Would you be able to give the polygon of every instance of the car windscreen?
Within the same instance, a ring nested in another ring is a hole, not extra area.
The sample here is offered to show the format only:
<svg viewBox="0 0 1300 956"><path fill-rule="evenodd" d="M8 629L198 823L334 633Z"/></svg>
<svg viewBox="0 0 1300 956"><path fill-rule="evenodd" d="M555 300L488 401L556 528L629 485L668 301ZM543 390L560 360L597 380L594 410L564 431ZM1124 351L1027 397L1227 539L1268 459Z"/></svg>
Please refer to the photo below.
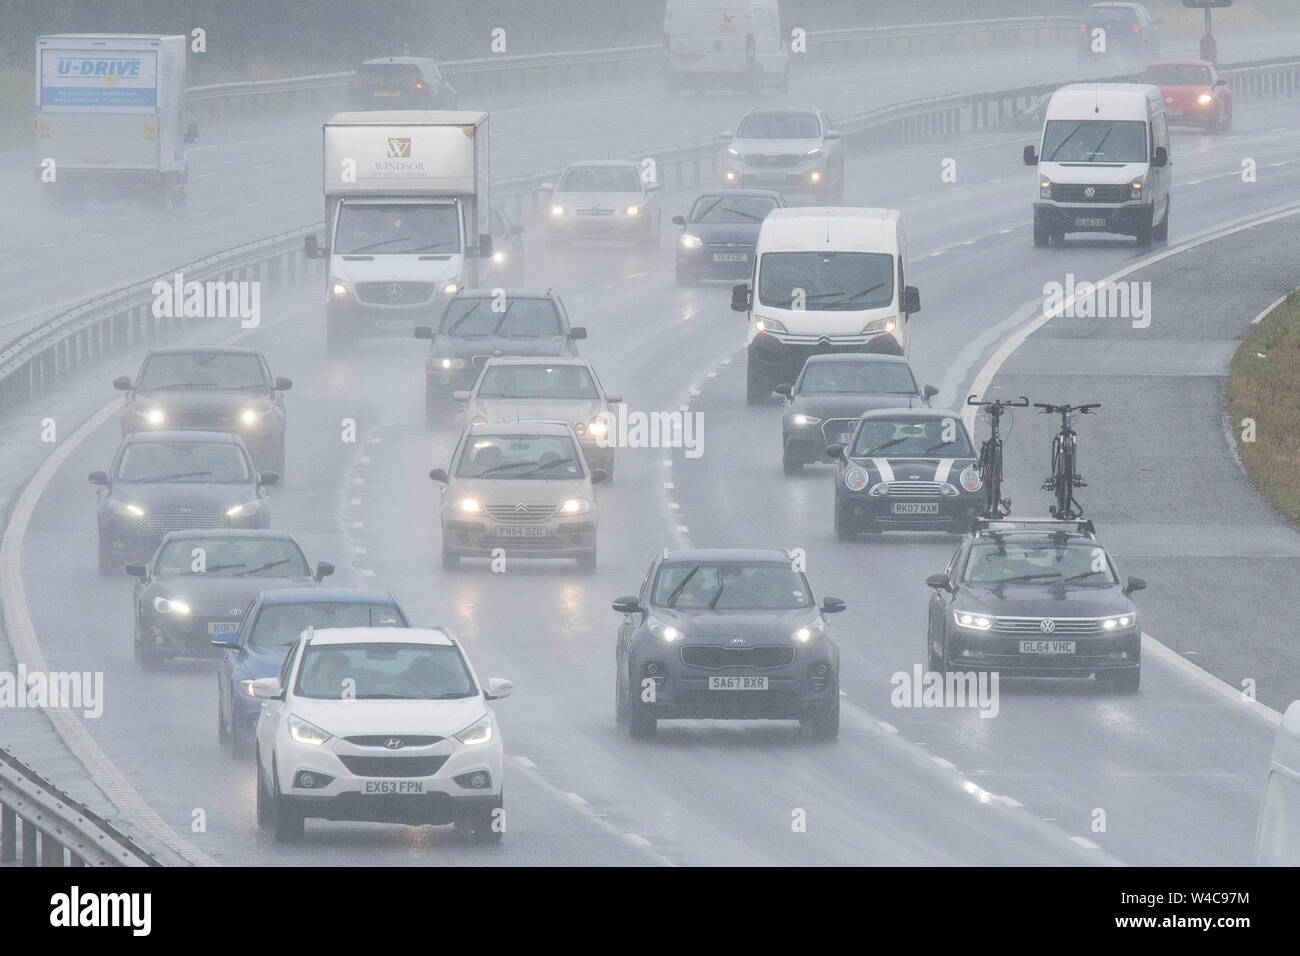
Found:
<svg viewBox="0 0 1300 956"><path fill-rule="evenodd" d="M154 574L158 576L283 577L310 577L306 558L291 539L241 536L228 538L209 537L172 539L162 548L155 563Z"/></svg>
<svg viewBox="0 0 1300 956"><path fill-rule="evenodd" d="M985 585L1012 583L1064 583L1083 586L1110 586L1119 582L1105 550L1095 543L1076 538L1063 539L1037 539L1022 541L977 541L972 547L962 579L967 583Z"/></svg>
<svg viewBox="0 0 1300 956"><path fill-rule="evenodd" d="M1190 64L1163 64L1148 67L1141 79L1142 83L1165 85L1209 86L1211 82L1211 74L1209 68Z"/></svg>
<svg viewBox="0 0 1300 956"><path fill-rule="evenodd" d="M270 385L260 356L248 353L214 352L170 352L148 355L135 388L141 391L200 389L269 389Z"/></svg>
<svg viewBox="0 0 1300 956"><path fill-rule="evenodd" d="M1086 18L1095 22L1134 24L1138 22L1138 15L1135 9L1128 7L1117 7L1091 6L1086 12Z"/></svg>
<svg viewBox="0 0 1300 956"><path fill-rule="evenodd" d="M350 627L407 626L399 610L395 605L384 603L338 602L306 602L285 604L263 604L246 642L252 646L275 646L288 645L297 641L302 631L307 628L345 628Z"/></svg>
<svg viewBox="0 0 1300 956"><path fill-rule="evenodd" d="M570 168L558 184L556 192L639 192L641 188L640 178L635 168L622 166L581 166Z"/></svg>
<svg viewBox="0 0 1300 956"><path fill-rule="evenodd" d="M703 196L697 200L690 214L689 221L693 223L761 223L769 211L776 207L776 201L768 197L742 196Z"/></svg>
<svg viewBox="0 0 1300 956"><path fill-rule="evenodd" d="M567 435L495 435L476 437L467 441L457 466L456 476L466 478L486 478L551 480L582 477L580 453Z"/></svg>
<svg viewBox="0 0 1300 956"><path fill-rule="evenodd" d="M249 483L253 478L244 452L236 445L227 443L150 441L132 443L124 449L117 469L116 480L120 482L145 483L221 483L234 484ZM231 501L232 506L242 503Z"/></svg>
<svg viewBox="0 0 1300 956"><path fill-rule="evenodd" d="M821 136L820 122L814 114L806 113L792 112L790 113L768 113L750 114L744 118L736 132L736 137L743 139L815 139Z"/></svg>
<svg viewBox="0 0 1300 956"><path fill-rule="evenodd" d="M957 418L915 419L902 418L894 419L871 418L862 422L857 431L851 454L855 457L881 457L886 458L915 457L968 458L974 456L964 425Z"/></svg>
<svg viewBox="0 0 1300 956"><path fill-rule="evenodd" d="M842 311L854 311L887 307L894 299L894 257L887 253L821 252L768 252L761 256L759 272L759 303L773 308Z"/></svg>
<svg viewBox="0 0 1300 956"><path fill-rule="evenodd" d="M656 606L688 610L793 610L812 606L812 595L804 574L793 570L788 563L754 562L685 562L660 565L652 591L651 603Z"/></svg>
<svg viewBox="0 0 1300 956"><path fill-rule="evenodd" d="M1143 121L1067 120L1051 120L1046 123L1042 152L1042 161L1064 163L1141 163L1147 161L1147 127Z"/></svg>
<svg viewBox="0 0 1300 956"><path fill-rule="evenodd" d="M374 204L358 205L345 203L340 207L332 252L337 255L384 254L455 254L460 252L460 231L456 206L447 203L427 204Z"/></svg>
<svg viewBox="0 0 1300 956"><path fill-rule="evenodd" d="M437 700L467 698L479 693L459 650L451 645L403 643L307 645L294 690L296 696L330 700L355 699Z"/></svg>
<svg viewBox="0 0 1300 956"><path fill-rule="evenodd" d="M588 369L580 365L547 365L537 364L521 365L506 364L488 366L476 391L479 399L517 398L531 401L596 400L600 394Z"/></svg>
<svg viewBox="0 0 1300 956"><path fill-rule="evenodd" d="M466 338L496 336L530 338L545 338L563 335L562 323L555 307L550 300L507 296L499 300L495 297L455 298L448 303L440 329L441 335Z"/></svg>
<svg viewBox="0 0 1300 956"><path fill-rule="evenodd" d="M805 369L799 387L800 393L881 393L918 394L910 368L905 364L892 362L886 363L846 362L835 361L809 363Z"/></svg>

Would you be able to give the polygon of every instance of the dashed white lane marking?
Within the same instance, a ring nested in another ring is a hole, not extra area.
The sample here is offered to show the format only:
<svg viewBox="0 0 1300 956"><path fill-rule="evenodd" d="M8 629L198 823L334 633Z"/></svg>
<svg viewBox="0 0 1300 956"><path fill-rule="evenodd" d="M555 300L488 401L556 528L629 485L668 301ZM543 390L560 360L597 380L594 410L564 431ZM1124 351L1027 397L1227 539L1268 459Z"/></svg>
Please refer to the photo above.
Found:
<svg viewBox="0 0 1300 956"><path fill-rule="evenodd" d="M732 358L729 357L721 360L720 364L725 366L731 364Z"/></svg>
<svg viewBox="0 0 1300 956"><path fill-rule="evenodd" d="M1099 845L1088 839L1081 836L1070 836L1069 839L1073 842L1082 847L1095 850L1100 849Z"/></svg>
<svg viewBox="0 0 1300 956"><path fill-rule="evenodd" d="M680 509L680 505L675 501L667 501L667 507L671 510L676 510Z"/></svg>
<svg viewBox="0 0 1300 956"><path fill-rule="evenodd" d="M359 506L362 504L362 500L358 498L350 498L350 504L354 506Z"/></svg>
<svg viewBox="0 0 1300 956"><path fill-rule="evenodd" d="M885 721L877 721L878 726L889 733L899 733L898 729L891 724Z"/></svg>
<svg viewBox="0 0 1300 956"><path fill-rule="evenodd" d="M719 372L715 371L711 371L707 373L707 378L715 378Z"/></svg>
<svg viewBox="0 0 1300 956"><path fill-rule="evenodd" d="M663 487L667 490L674 490L674 482L664 482Z"/></svg>
<svg viewBox="0 0 1300 956"><path fill-rule="evenodd" d="M372 569L365 568L367 569L360 569L360 574L365 577L369 577L371 578L375 577L375 571Z"/></svg>
<svg viewBox="0 0 1300 956"><path fill-rule="evenodd" d="M359 521L354 521L349 523L349 527L353 529L360 529L364 527L363 522Z"/></svg>
<svg viewBox="0 0 1300 956"><path fill-rule="evenodd" d="M941 757L935 756L931 757L931 759L935 764L946 769L956 769L955 764Z"/></svg>
<svg viewBox="0 0 1300 956"><path fill-rule="evenodd" d="M661 464L665 467L671 468L673 466L673 462L671 458L667 458L662 460Z"/></svg>
<svg viewBox="0 0 1300 956"><path fill-rule="evenodd" d="M370 456L362 456L360 459L360 463L369 463L371 460Z"/></svg>
<svg viewBox="0 0 1300 956"><path fill-rule="evenodd" d="M629 833L625 835L629 841L639 846L651 846L650 841L638 834L633 833Z"/></svg>
<svg viewBox="0 0 1300 956"><path fill-rule="evenodd" d="M515 756L513 759L522 766L532 769L536 769L536 764L531 759L524 756Z"/></svg>
<svg viewBox="0 0 1300 956"><path fill-rule="evenodd" d="M352 479L352 485L364 485L364 479L359 477Z"/></svg>
<svg viewBox="0 0 1300 956"><path fill-rule="evenodd" d="M1298 290L1293 290L1278 298L1262 311L1252 320L1252 324L1258 324L1271 312L1283 303L1291 295Z"/></svg>
<svg viewBox="0 0 1300 956"><path fill-rule="evenodd" d="M689 532L689 526L679 524L675 526L676 531L680 533L685 534Z"/></svg>
<svg viewBox="0 0 1300 956"><path fill-rule="evenodd" d="M354 553L360 555L364 555L368 553L366 548L362 546L354 546Z"/></svg>
<svg viewBox="0 0 1300 956"><path fill-rule="evenodd" d="M1023 807L1023 804L1011 797L1006 795L997 795L995 799L1009 806L1016 808Z"/></svg>
<svg viewBox="0 0 1300 956"><path fill-rule="evenodd" d="M576 803L586 805L588 802L583 797L576 793L570 792L566 794L570 799Z"/></svg>

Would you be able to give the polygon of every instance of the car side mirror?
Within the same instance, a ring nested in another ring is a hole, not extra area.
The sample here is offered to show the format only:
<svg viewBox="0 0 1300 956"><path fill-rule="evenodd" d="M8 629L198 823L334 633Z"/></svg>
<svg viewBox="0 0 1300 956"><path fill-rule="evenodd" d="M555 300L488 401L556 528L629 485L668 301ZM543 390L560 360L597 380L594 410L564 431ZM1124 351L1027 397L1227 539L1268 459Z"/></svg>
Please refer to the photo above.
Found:
<svg viewBox="0 0 1300 956"><path fill-rule="evenodd" d="M624 596L616 599L612 603L612 607L615 612L625 614L634 614L639 613L642 609L637 596Z"/></svg>
<svg viewBox="0 0 1300 956"><path fill-rule="evenodd" d="M949 579L947 573L939 573L937 574L932 574L926 578L926 584L930 587L939 590L949 590Z"/></svg>
<svg viewBox="0 0 1300 956"><path fill-rule="evenodd" d="M922 392L924 398L927 403L936 395L938 394L939 390L936 386L930 385L925 385Z"/></svg>
<svg viewBox="0 0 1300 956"><path fill-rule="evenodd" d="M606 482L609 476L607 471L604 469L596 468L591 470L590 479L592 484L594 485Z"/></svg>
<svg viewBox="0 0 1300 956"><path fill-rule="evenodd" d="M1031 145L1027 145L1023 148L1022 157L1024 165L1029 166L1036 166L1038 162L1038 155L1035 147Z"/></svg>
<svg viewBox="0 0 1300 956"><path fill-rule="evenodd" d="M131 379L126 376L117 377L113 382L113 387L117 390L129 391L132 387Z"/></svg>
<svg viewBox="0 0 1300 956"><path fill-rule="evenodd" d="M847 607L846 603L842 598L826 596L821 603L821 610L823 614L831 614L843 612Z"/></svg>
<svg viewBox="0 0 1300 956"><path fill-rule="evenodd" d="M783 396L787 398L792 398L792 386L786 382L775 386L773 389L774 394Z"/></svg>
<svg viewBox="0 0 1300 956"><path fill-rule="evenodd" d="M432 340L434 337L434 332L430 326L415 326L413 333L415 338L420 339Z"/></svg>
<svg viewBox="0 0 1300 956"><path fill-rule="evenodd" d="M656 180L645 184L644 188L646 192L650 192L659 191L661 188L661 184Z"/></svg>
<svg viewBox="0 0 1300 956"><path fill-rule="evenodd" d="M335 567L331 562L320 561L312 578L318 583L327 577L335 573Z"/></svg>
<svg viewBox="0 0 1300 956"><path fill-rule="evenodd" d="M680 215L674 215L671 220L672 224L685 227L686 223L686 220L684 216Z"/></svg>
<svg viewBox="0 0 1300 956"><path fill-rule="evenodd" d="M901 306L901 311L909 315L919 312L921 309L919 291L917 287L908 285L904 287L902 295Z"/></svg>
<svg viewBox="0 0 1300 956"><path fill-rule="evenodd" d="M1147 588L1147 581L1141 577L1131 576L1128 579L1127 586L1123 589L1123 593L1127 595Z"/></svg>
<svg viewBox="0 0 1300 956"><path fill-rule="evenodd" d="M458 402L468 402L470 397L470 392L465 390L455 390L452 394L453 401Z"/></svg>
<svg viewBox="0 0 1300 956"><path fill-rule="evenodd" d="M843 460L844 456L844 445L837 443L827 445L825 453L829 459L837 461Z"/></svg>
<svg viewBox="0 0 1300 956"><path fill-rule="evenodd" d="M508 230L506 234L509 237L518 237L523 235L525 231L525 227L522 225L512 225Z"/></svg>
<svg viewBox="0 0 1300 956"><path fill-rule="evenodd" d="M572 327L567 334L567 338L570 340L585 340L588 336L587 329L584 327Z"/></svg>
<svg viewBox="0 0 1300 956"><path fill-rule="evenodd" d="M245 680L240 682L240 690L245 694L261 700L275 700L282 699L283 693L279 679L275 677L267 677L254 680Z"/></svg>
<svg viewBox="0 0 1300 956"><path fill-rule="evenodd" d="M430 471L428 475L431 480L444 484L449 483L449 475L445 469L438 468Z"/></svg>
<svg viewBox="0 0 1300 956"><path fill-rule="evenodd" d="M489 678L487 682L487 686L484 697L488 700L493 700L502 699L510 696L513 690L513 683L509 680L501 678Z"/></svg>
<svg viewBox="0 0 1300 956"><path fill-rule="evenodd" d="M259 487L269 487L279 483L280 477L279 473L274 471L266 471L260 473L257 483Z"/></svg>
<svg viewBox="0 0 1300 956"><path fill-rule="evenodd" d="M293 387L293 381L285 377L276 377L274 385L275 390L280 391L287 391Z"/></svg>
<svg viewBox="0 0 1300 956"><path fill-rule="evenodd" d="M185 143L190 144L199 142L199 128L198 123L194 121L190 121L187 126L185 137Z"/></svg>
<svg viewBox="0 0 1300 956"><path fill-rule="evenodd" d="M129 562L124 565L125 572L129 575L137 578L143 582L147 582L148 578L147 565L143 562Z"/></svg>
<svg viewBox="0 0 1300 956"><path fill-rule="evenodd" d="M540 189L547 191L554 191L555 187L555 183L551 182L544 182L540 184Z"/></svg>
<svg viewBox="0 0 1300 956"><path fill-rule="evenodd" d="M1230 85L1228 79L1222 77L1218 77L1214 82L1213 86L1218 87L1226 87Z"/></svg>
<svg viewBox="0 0 1300 956"><path fill-rule="evenodd" d="M1167 166L1169 162L1168 151L1166 147L1162 146L1157 146L1154 151L1151 164L1153 167L1160 168Z"/></svg>
<svg viewBox="0 0 1300 956"><path fill-rule="evenodd" d="M733 286L732 290L731 309L738 312L749 312L751 298L748 283L742 283Z"/></svg>
<svg viewBox="0 0 1300 956"><path fill-rule="evenodd" d="M839 130L833 129L826 132L825 139L829 141L840 140L842 135Z"/></svg>
<svg viewBox="0 0 1300 956"><path fill-rule="evenodd" d="M321 252L317 237L314 233L304 237L303 246L304 256L309 259L321 258Z"/></svg>
<svg viewBox="0 0 1300 956"><path fill-rule="evenodd" d="M620 393L611 393L607 392L605 396L607 404L618 404L624 401L624 396Z"/></svg>
<svg viewBox="0 0 1300 956"><path fill-rule="evenodd" d="M228 648L232 648L237 646L238 638L238 631L224 631L216 634L211 638L210 643L213 647Z"/></svg>
<svg viewBox="0 0 1300 956"><path fill-rule="evenodd" d="M102 471L93 471L88 476L89 482L95 485L106 486L110 483L106 472Z"/></svg>
<svg viewBox="0 0 1300 956"><path fill-rule="evenodd" d="M722 140L730 140L734 138L734 133L730 130L724 130L719 132L718 138Z"/></svg>

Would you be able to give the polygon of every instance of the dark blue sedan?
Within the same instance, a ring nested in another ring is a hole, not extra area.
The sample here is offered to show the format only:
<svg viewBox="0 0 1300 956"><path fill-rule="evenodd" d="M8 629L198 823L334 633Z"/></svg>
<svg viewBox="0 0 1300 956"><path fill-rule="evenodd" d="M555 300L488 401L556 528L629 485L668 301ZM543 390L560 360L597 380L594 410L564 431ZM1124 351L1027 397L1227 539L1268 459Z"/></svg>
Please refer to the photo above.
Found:
<svg viewBox="0 0 1300 956"><path fill-rule="evenodd" d="M231 743L237 756L249 749L254 738L254 730L261 708L261 701L240 691L240 682L279 675L288 651L305 628L372 627L381 626L410 627L408 620L397 600L389 591L319 587L310 589L278 589L263 591L248 606L240 630L216 635L211 643L223 650L218 672L218 736L220 743Z"/></svg>
<svg viewBox="0 0 1300 956"><path fill-rule="evenodd" d="M688 216L674 216L672 222L684 228L676 244L676 280L678 285L689 285L704 279L748 279L753 275L754 257L760 225L769 211L787 205L781 194L773 191L753 189L731 189L701 195L695 202Z"/></svg>

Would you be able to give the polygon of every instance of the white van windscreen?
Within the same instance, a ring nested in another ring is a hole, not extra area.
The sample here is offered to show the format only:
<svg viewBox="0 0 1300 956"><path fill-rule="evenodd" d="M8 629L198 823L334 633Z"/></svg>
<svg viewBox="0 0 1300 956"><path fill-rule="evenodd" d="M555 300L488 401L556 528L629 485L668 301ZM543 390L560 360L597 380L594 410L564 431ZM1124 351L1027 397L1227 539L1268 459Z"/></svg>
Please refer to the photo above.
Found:
<svg viewBox="0 0 1300 956"><path fill-rule="evenodd" d="M892 303L894 295L894 256L885 253L821 252L774 252L762 254L759 270L759 303L773 308L842 311L854 311L886 307Z"/></svg>
<svg viewBox="0 0 1300 956"><path fill-rule="evenodd" d="M397 254L457 254L460 250L460 236L457 206L450 204L420 205L402 203L355 205L344 203L339 213L333 252L339 255Z"/></svg>
<svg viewBox="0 0 1300 956"><path fill-rule="evenodd" d="M1142 121L1052 120L1047 123L1044 135L1041 161L1063 163L1143 163L1147 161L1147 125Z"/></svg>

